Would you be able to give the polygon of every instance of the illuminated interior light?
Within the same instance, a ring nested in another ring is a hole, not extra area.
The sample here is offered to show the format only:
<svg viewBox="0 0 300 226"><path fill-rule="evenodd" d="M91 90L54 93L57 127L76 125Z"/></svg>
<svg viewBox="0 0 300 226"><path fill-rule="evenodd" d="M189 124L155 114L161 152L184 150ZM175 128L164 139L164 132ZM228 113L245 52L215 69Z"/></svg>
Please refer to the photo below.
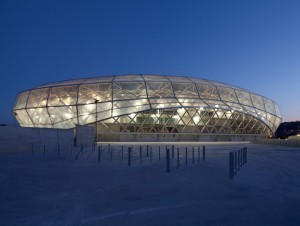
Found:
<svg viewBox="0 0 300 226"><path fill-rule="evenodd" d="M200 117L198 116L194 116L193 119L194 123L197 124L199 123L200 119Z"/></svg>
<svg viewBox="0 0 300 226"><path fill-rule="evenodd" d="M66 113L64 114L65 118L71 118L72 116L72 114L68 113Z"/></svg>
<svg viewBox="0 0 300 226"><path fill-rule="evenodd" d="M71 101L71 99L72 98L68 97L64 100L65 105L68 105L66 106L70 105Z"/></svg>
<svg viewBox="0 0 300 226"><path fill-rule="evenodd" d="M135 101L135 104L133 105L142 105L142 102L139 100Z"/></svg>
<svg viewBox="0 0 300 226"><path fill-rule="evenodd" d="M173 118L178 119L180 119L179 115L174 115Z"/></svg>
<svg viewBox="0 0 300 226"><path fill-rule="evenodd" d="M181 108L176 111L181 115L184 114L185 110L184 108Z"/></svg>
<svg viewBox="0 0 300 226"><path fill-rule="evenodd" d="M130 118L134 118L136 115L137 114L133 113L129 115Z"/></svg>
<svg viewBox="0 0 300 226"><path fill-rule="evenodd" d="M86 109L89 111L94 111L96 109L96 105L94 104L88 104L87 106L86 104Z"/></svg>

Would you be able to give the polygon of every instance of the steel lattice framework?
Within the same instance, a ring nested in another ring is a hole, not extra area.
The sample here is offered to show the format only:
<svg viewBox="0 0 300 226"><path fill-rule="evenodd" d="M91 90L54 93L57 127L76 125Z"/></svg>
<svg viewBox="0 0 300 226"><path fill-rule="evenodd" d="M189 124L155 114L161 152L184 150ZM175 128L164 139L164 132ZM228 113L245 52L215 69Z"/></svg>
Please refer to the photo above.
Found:
<svg viewBox="0 0 300 226"><path fill-rule="evenodd" d="M19 93L13 111L21 126L28 127L73 128L77 125L85 125L97 123L98 133L189 133L200 134L204 133L225 134L260 134L269 135L275 131L281 122L281 117L279 109L276 103L269 99L251 92L247 90L219 82L192 77L176 76L144 75L120 75L116 76L106 76L52 83Z"/></svg>

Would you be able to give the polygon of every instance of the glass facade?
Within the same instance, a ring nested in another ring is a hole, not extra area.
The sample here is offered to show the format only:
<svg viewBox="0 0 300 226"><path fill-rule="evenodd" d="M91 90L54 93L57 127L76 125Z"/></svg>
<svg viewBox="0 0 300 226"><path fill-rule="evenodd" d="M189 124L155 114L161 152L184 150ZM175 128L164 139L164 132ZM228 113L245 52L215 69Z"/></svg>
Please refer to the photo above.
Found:
<svg viewBox="0 0 300 226"><path fill-rule="evenodd" d="M73 128L77 125L93 125L97 122L98 133L179 133L210 134L260 134L269 135L275 132L281 121L281 117L278 106L272 100L243 89L222 83L198 78L179 76L142 75L118 75L65 81L48 84L19 93L13 110L20 125L26 127Z"/></svg>

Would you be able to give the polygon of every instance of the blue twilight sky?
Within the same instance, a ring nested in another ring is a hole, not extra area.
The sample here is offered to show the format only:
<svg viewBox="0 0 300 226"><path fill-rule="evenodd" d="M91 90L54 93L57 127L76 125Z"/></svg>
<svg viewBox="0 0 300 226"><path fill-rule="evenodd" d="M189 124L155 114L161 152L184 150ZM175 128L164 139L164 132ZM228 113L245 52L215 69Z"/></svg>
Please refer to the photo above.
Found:
<svg viewBox="0 0 300 226"><path fill-rule="evenodd" d="M76 78L116 74L145 73L195 76L220 81L245 88L274 100L279 104L284 121L300 120L300 110L299 96L300 88L300 1L296 0L209 0L205 1L197 0L109 0L105 1L97 0L68 1L58 0L0 0L0 72L1 78L0 123L13 124L12 109L16 95L20 91L38 86L45 83Z"/></svg>

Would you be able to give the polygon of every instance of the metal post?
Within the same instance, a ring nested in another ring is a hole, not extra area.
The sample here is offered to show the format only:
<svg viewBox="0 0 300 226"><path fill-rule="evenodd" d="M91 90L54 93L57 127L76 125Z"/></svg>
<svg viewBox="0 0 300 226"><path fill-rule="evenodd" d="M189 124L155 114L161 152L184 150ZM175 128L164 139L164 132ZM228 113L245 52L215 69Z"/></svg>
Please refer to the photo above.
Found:
<svg viewBox="0 0 300 226"><path fill-rule="evenodd" d="M230 152L229 155L229 179L233 179L234 177L234 152Z"/></svg>
<svg viewBox="0 0 300 226"><path fill-rule="evenodd" d="M131 166L131 147L128 147L128 166Z"/></svg>
<svg viewBox="0 0 300 226"><path fill-rule="evenodd" d="M240 150L241 154L241 168L243 166L244 162L243 149Z"/></svg>
<svg viewBox="0 0 300 226"><path fill-rule="evenodd" d="M239 150L240 154L240 169L242 166L242 158L243 158L242 154L242 150L241 149Z"/></svg>
<svg viewBox="0 0 300 226"><path fill-rule="evenodd" d="M192 147L192 164L194 164L194 147Z"/></svg>
<svg viewBox="0 0 300 226"><path fill-rule="evenodd" d="M177 148L177 169L179 169L179 148Z"/></svg>
<svg viewBox="0 0 300 226"><path fill-rule="evenodd" d="M240 150L237 151L237 157L238 155L237 159L238 157L237 165L237 169L240 170Z"/></svg>
<svg viewBox="0 0 300 226"><path fill-rule="evenodd" d="M235 150L234 155L234 173L236 176L237 172L237 153Z"/></svg>
<svg viewBox="0 0 300 226"><path fill-rule="evenodd" d="M96 116L95 114L96 118L95 116L96 119L95 126L95 142L97 142L97 112L98 108L97 110L97 104L99 101L99 100L95 98L94 101L94 102L96 106L95 105L96 109L96 114L95 112Z"/></svg>
<svg viewBox="0 0 300 226"><path fill-rule="evenodd" d="M142 146L140 144L140 164L142 164Z"/></svg>
<svg viewBox="0 0 300 226"><path fill-rule="evenodd" d="M203 151L202 156L203 154L203 160L205 160L206 156L205 154L206 152L205 146L203 146Z"/></svg>
<svg viewBox="0 0 300 226"><path fill-rule="evenodd" d="M185 153L185 165L187 166L188 163L187 158L187 148L186 146Z"/></svg>
<svg viewBox="0 0 300 226"><path fill-rule="evenodd" d="M174 145L172 145L172 158L174 158Z"/></svg>
<svg viewBox="0 0 300 226"><path fill-rule="evenodd" d="M160 160L160 151L161 147L159 145L159 162Z"/></svg>
<svg viewBox="0 0 300 226"><path fill-rule="evenodd" d="M99 146L98 149L98 161L100 164L101 158L101 146Z"/></svg>
<svg viewBox="0 0 300 226"><path fill-rule="evenodd" d="M168 148L166 151L166 163L167 165L166 172L170 172L170 151Z"/></svg>

